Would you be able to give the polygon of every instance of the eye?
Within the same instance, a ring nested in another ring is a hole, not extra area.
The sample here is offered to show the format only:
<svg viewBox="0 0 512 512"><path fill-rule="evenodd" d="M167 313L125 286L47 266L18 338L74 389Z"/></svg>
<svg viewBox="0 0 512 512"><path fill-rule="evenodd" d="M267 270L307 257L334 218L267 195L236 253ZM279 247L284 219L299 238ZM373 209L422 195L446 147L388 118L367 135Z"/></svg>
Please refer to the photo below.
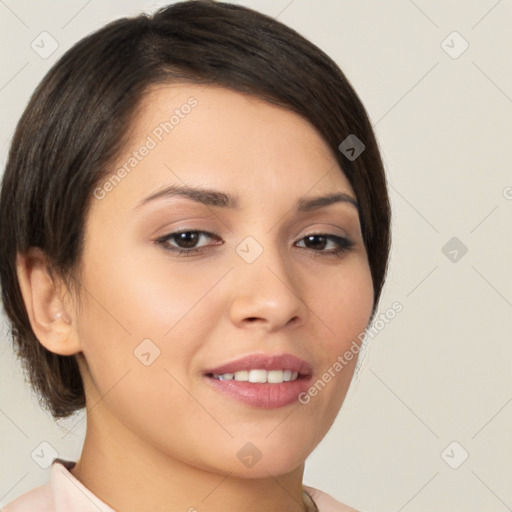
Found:
<svg viewBox="0 0 512 512"><path fill-rule="evenodd" d="M301 239L298 243L305 241L306 248L312 249L320 254L333 255L339 255L351 249L355 245L354 242L345 237L329 234L311 234ZM327 251L325 250L328 245L334 246L333 250Z"/></svg>
<svg viewBox="0 0 512 512"><path fill-rule="evenodd" d="M205 239L214 239L220 240L216 235L203 231L189 230L171 233L163 236L156 240L155 242L163 246L165 250L173 251L181 255L189 255L201 253L207 245L197 246L198 242ZM173 241L177 245L171 245ZM220 243L216 243L212 245L220 245Z"/></svg>
<svg viewBox="0 0 512 512"><path fill-rule="evenodd" d="M154 241L158 244L162 245L165 250L174 252L181 256L190 256L202 253L211 245L221 245L223 243L217 235L205 231L193 230L184 230L167 234ZM355 244L347 238L331 234L311 234L299 240L298 244L304 242L305 246L297 245L306 249L311 249L314 255L339 255L351 249ZM216 243L197 245L202 241L206 241L216 239ZM331 250L325 250L330 247Z"/></svg>

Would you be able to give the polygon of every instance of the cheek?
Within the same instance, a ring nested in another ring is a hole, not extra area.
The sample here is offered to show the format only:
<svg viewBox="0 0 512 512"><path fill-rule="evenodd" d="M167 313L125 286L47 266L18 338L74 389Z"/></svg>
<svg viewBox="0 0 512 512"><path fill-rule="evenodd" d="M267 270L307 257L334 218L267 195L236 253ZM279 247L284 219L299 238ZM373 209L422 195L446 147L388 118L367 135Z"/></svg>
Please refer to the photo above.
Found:
<svg viewBox="0 0 512 512"><path fill-rule="evenodd" d="M130 378L147 379L149 387L154 384L155 372L148 368L167 368L181 381L191 361L206 339L216 316L222 311L222 306L210 300L203 301L225 272L222 268L211 271L194 272L189 269L185 270L186 262L171 264L165 254L149 260L144 253L137 254L134 250L119 251L120 255L112 258L114 243L109 247L99 244L90 247L84 259L87 263L83 270L83 307L78 319L78 329L83 351L89 367L89 371L100 393L104 393L127 372L131 372ZM208 308L203 307L207 302Z"/></svg>
<svg viewBox="0 0 512 512"><path fill-rule="evenodd" d="M215 268L195 268L192 263L172 261L163 251L155 257L155 248L145 251L137 251L130 247L118 257L109 257L106 249L90 248L88 256L89 264L84 273L86 289L91 291L85 298L89 304L88 319L98 326L97 332L103 332L106 327L111 333L129 339L132 344L147 338L164 341L185 327L189 332L206 327L204 322L194 321L196 307L229 269Z"/></svg>
<svg viewBox="0 0 512 512"><path fill-rule="evenodd" d="M310 283L310 290L317 290L311 297L311 306L319 320L325 327L326 336L321 341L322 351L318 354L321 361L317 380L311 384L313 388L308 406L314 410L314 415L322 415L326 420L326 424L330 425L335 418L342 404L353 376L364 332L368 325L374 300L373 284L369 266L363 258L355 259L340 267L340 278L324 279L322 285Z"/></svg>
<svg viewBox="0 0 512 512"><path fill-rule="evenodd" d="M340 264L339 271L322 277L311 276L311 280L307 286L312 292L310 298L310 307L319 321L325 325L328 335L325 340L325 349L331 356L340 352L362 333L367 327L373 305L374 295L372 278L370 269L366 260L362 258L354 257L344 265Z"/></svg>

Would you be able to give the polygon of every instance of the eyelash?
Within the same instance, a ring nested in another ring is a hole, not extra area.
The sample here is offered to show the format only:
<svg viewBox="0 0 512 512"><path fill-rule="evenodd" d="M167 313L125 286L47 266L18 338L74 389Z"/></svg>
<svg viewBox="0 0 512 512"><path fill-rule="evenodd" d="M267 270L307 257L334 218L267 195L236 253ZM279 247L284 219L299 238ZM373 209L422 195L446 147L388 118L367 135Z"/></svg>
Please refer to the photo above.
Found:
<svg viewBox="0 0 512 512"><path fill-rule="evenodd" d="M215 235L206 231L194 230L183 230L167 234L155 240L156 243L162 246L164 250L173 252L180 256L188 257L203 253L209 246L205 246L198 248L192 248L186 249L169 246L168 241L182 234L193 233L201 235L205 235L211 238L219 238ZM346 252L348 252L355 244L352 240L337 235L320 233L313 233L306 236L299 240L299 242L309 237L320 237L337 244L338 248L332 251L317 250L311 249L315 257L324 255L340 257ZM306 249L310 248L304 247ZM214 244L218 245L222 244Z"/></svg>

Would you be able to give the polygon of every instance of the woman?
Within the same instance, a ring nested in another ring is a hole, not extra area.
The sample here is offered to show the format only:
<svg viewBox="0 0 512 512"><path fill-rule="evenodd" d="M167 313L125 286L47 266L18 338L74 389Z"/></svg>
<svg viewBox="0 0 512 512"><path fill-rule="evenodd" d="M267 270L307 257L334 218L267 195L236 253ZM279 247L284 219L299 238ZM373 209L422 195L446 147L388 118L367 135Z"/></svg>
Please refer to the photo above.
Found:
<svg viewBox="0 0 512 512"><path fill-rule="evenodd" d="M115 21L79 42L60 59L40 84L17 127L3 180L0 200L1 274L3 301L18 351L40 396L56 420L86 407L88 429L79 461L53 460L50 483L27 493L5 507L6 512L58 510L154 511L203 510L330 511L355 510L302 483L305 460L331 427L350 385L357 357L340 364L339 354L358 351L360 340L376 309L385 277L389 250L390 214L384 171L371 125L361 102L339 68L321 50L279 22L247 8L217 1L180 2L149 15Z"/></svg>

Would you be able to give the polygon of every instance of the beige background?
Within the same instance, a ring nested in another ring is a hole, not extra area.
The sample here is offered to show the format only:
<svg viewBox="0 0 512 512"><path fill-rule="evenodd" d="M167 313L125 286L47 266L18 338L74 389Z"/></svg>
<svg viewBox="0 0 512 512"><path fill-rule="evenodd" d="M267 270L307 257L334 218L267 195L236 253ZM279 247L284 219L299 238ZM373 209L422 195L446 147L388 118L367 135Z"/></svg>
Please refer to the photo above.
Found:
<svg viewBox="0 0 512 512"><path fill-rule="evenodd" d="M363 364L333 429L308 460L305 481L364 511L512 511L512 404L511 341L512 286L511 263L512 178L510 152L512 137L512 1L356 0L331 1L283 0L238 1L278 18L315 42L339 63L365 104L375 127L388 174L393 211L394 243L388 283L380 306L383 312L398 300L404 309L372 339ZM78 0L53 2L0 0L1 77L0 82L0 156L3 169L12 132L31 92L54 61L81 37L117 17L155 8L166 2ZM30 455L43 441L48 443L64 458L77 459L85 431L83 414L55 425L49 416L39 410L13 357L3 320L0 347L0 506L48 479L49 473L36 464ZM44 60L29 45L45 30L58 42L58 49ZM455 245L442 249L452 237L457 237ZM467 41L469 48L457 57ZM462 256L462 243L469 251Z"/></svg>

